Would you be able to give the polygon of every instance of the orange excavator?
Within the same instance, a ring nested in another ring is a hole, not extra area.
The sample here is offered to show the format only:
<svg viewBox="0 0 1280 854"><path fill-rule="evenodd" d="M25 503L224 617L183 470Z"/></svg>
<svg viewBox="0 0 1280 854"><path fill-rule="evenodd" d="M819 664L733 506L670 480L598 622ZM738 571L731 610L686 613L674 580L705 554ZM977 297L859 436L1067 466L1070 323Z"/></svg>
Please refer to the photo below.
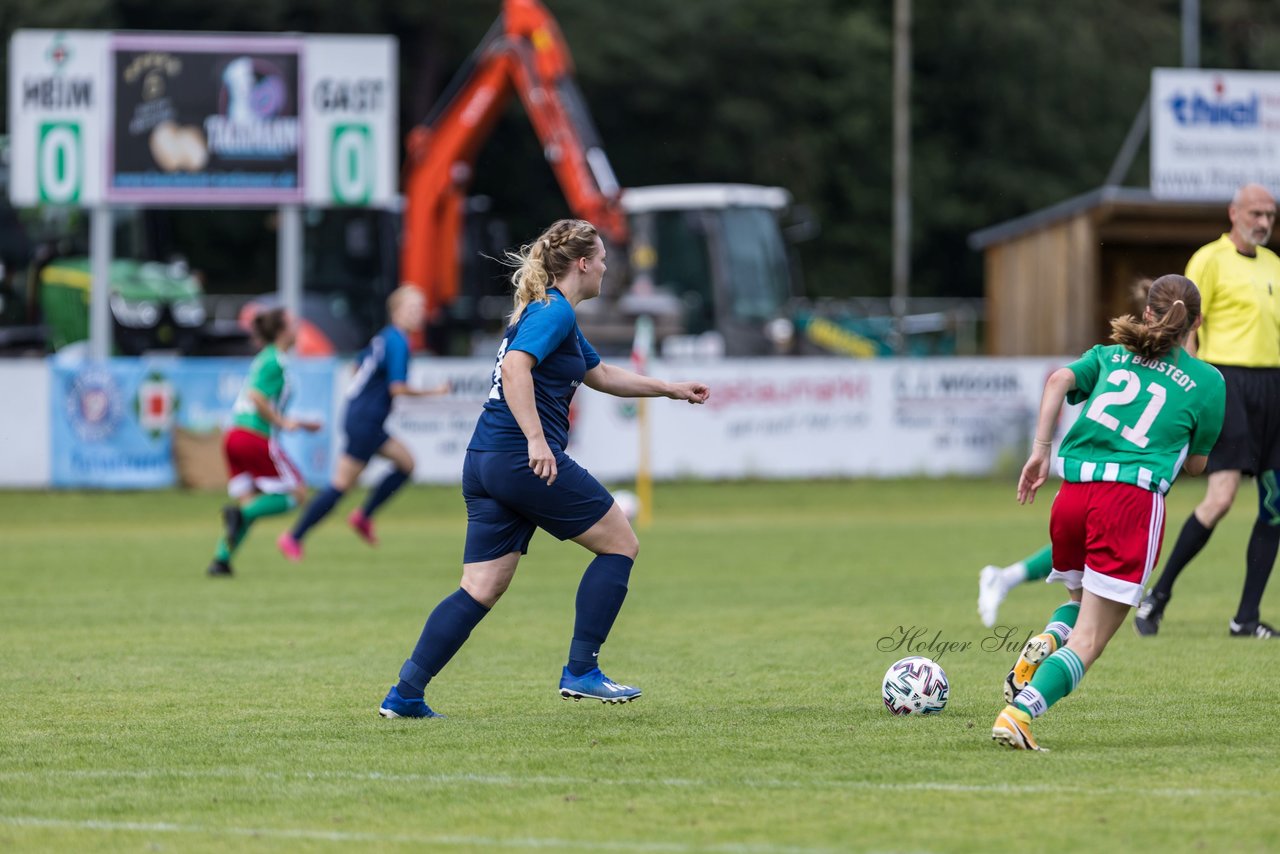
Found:
<svg viewBox="0 0 1280 854"><path fill-rule="evenodd" d="M490 309L462 318L451 311L463 301L463 247L478 230L465 228L470 184L478 152L513 94L518 94L573 215L593 222L611 248L626 281L580 311L579 324L600 352L621 353L631 347L637 317L650 317L663 352L678 352L671 343L692 352L745 355L789 352L791 329L783 316L794 289L780 219L791 203L789 194L781 188L734 184L687 184L621 189L599 139L576 81L571 54L556 22L539 0L503 0L501 14L423 122L409 133L403 184L405 204L401 242L400 281L422 289L432 313L428 328L446 331L435 350L451 353L450 336L469 322L491 325L496 318ZM414 348L422 349L424 336L415 337Z"/></svg>
<svg viewBox="0 0 1280 854"><path fill-rule="evenodd" d="M620 203L621 191L575 80L571 55L556 22L539 0L504 0L501 14L426 119L408 134L404 188L406 204L401 254L401 281L422 289L433 309L451 305L460 292L460 258L467 193L478 151L513 94L518 94L574 215L592 222L611 245L627 246L629 225Z"/></svg>

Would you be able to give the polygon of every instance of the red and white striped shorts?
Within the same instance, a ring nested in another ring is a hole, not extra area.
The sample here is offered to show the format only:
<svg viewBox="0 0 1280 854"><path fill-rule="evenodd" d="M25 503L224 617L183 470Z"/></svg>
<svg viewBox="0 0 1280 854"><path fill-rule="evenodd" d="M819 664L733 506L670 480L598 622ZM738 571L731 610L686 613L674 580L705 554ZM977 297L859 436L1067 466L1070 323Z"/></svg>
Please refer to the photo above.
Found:
<svg viewBox="0 0 1280 854"><path fill-rule="evenodd" d="M1053 567L1049 580L1064 582L1070 590L1083 588L1099 596L1135 606L1142 600L1146 581L1159 560L1165 524L1165 502L1162 494L1124 483L1106 482L1075 483L1066 481L1054 499L1050 521Z"/></svg>
<svg viewBox="0 0 1280 854"><path fill-rule="evenodd" d="M223 446L229 473L228 494L234 498L240 498L253 492L277 494L292 492L302 481L301 476L293 463L275 442L255 432L239 428L233 428L225 434Z"/></svg>

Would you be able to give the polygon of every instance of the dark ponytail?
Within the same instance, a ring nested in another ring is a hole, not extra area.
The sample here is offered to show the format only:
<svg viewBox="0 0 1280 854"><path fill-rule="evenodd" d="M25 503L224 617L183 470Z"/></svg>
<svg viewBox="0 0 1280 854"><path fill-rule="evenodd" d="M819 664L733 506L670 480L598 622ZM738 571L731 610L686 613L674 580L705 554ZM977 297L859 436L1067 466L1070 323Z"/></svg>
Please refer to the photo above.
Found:
<svg viewBox="0 0 1280 854"><path fill-rule="evenodd" d="M279 307L261 311L256 314L251 322L254 335L265 344L273 344L287 326L287 318L285 308Z"/></svg>

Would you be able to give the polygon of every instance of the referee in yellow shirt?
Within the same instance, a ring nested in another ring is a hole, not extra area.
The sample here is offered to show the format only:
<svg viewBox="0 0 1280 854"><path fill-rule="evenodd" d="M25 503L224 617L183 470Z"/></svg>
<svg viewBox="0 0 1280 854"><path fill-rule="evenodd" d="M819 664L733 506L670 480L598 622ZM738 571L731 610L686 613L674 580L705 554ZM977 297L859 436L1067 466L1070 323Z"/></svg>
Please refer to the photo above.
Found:
<svg viewBox="0 0 1280 854"><path fill-rule="evenodd" d="M1159 580L1135 612L1135 627L1140 635L1156 635L1177 576L1205 545L1217 523L1230 511L1243 474L1257 477L1259 510L1246 552L1246 577L1238 611L1229 626L1232 637L1272 638L1277 629L1260 620L1259 606L1280 546L1280 381L1280 257L1265 247L1276 221L1275 197L1262 186L1250 184L1238 189L1228 209L1232 231L1198 250L1188 263L1185 275L1200 287L1203 320L1197 346L1193 335L1190 351L1218 368L1226 381L1226 413L1221 435L1209 457L1207 494L1184 524Z"/></svg>

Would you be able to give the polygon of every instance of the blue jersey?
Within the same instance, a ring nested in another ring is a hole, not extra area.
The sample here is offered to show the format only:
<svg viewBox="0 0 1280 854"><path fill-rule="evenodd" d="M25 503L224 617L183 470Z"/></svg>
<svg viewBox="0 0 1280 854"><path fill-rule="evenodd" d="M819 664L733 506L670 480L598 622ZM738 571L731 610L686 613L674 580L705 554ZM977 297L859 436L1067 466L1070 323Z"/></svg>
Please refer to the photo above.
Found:
<svg viewBox="0 0 1280 854"><path fill-rule="evenodd" d="M391 384L407 382L409 355L409 343L403 332L393 325L388 325L373 337L367 347L358 354L359 365L347 392L347 408L346 421L380 425L390 413L392 403Z"/></svg>
<svg viewBox="0 0 1280 854"><path fill-rule="evenodd" d="M507 328L498 351L492 386L468 448L472 450L527 450L527 440L508 406L503 392L501 371L503 359L510 350L520 350L533 356L535 363L532 373L536 406L546 440L552 449L563 451L567 443L570 403L586 372L600 364L600 358L578 328L573 307L558 290L550 289L548 303L534 302L527 306L517 320Z"/></svg>

